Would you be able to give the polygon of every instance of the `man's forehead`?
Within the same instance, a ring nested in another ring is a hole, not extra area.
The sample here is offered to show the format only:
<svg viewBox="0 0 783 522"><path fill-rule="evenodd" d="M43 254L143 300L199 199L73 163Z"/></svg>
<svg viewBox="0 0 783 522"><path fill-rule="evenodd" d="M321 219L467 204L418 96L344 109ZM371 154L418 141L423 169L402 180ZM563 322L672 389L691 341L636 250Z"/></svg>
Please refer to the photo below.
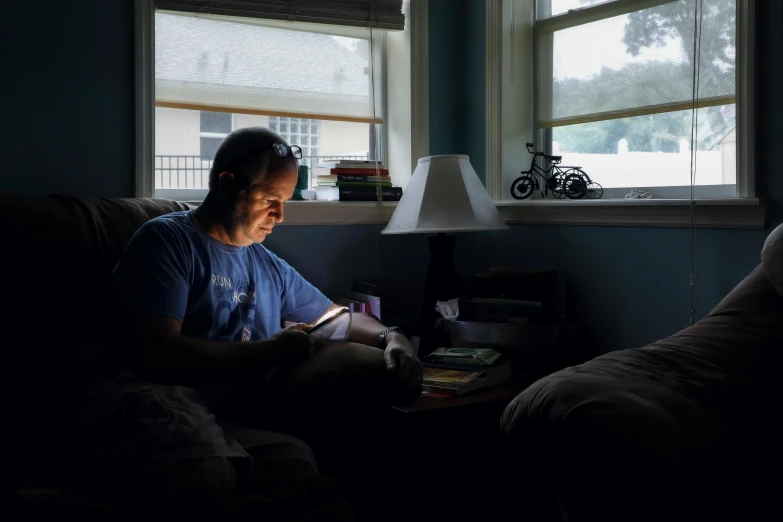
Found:
<svg viewBox="0 0 783 522"><path fill-rule="evenodd" d="M252 184L252 188L255 190L270 192L271 191L278 191L294 182L295 184L298 177L296 168L291 168L263 175L259 180Z"/></svg>

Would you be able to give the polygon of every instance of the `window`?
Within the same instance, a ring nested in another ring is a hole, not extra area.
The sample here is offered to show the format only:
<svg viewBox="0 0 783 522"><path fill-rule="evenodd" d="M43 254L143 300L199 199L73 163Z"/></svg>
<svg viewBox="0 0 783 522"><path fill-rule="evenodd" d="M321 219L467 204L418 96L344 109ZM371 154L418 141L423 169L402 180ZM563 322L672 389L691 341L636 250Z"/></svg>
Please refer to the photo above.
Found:
<svg viewBox="0 0 783 522"><path fill-rule="evenodd" d="M604 198L622 198L633 189L649 191L656 198L689 198L691 180L691 132L695 129L696 196L713 198L737 196L737 102L736 98L737 0L617 0L606 2L595 0L538 0L535 43L537 48L536 122L539 147L551 154L562 155L562 165L577 165L604 187ZM699 110L693 111L694 77L698 88ZM697 12L699 24L693 24Z"/></svg>
<svg viewBox="0 0 783 522"><path fill-rule="evenodd" d="M232 130L232 114L228 113L219 112L199 111L200 127L200 153L201 161L209 161L213 159L219 146L222 141ZM161 130L166 131L165 127L161 124Z"/></svg>
<svg viewBox="0 0 783 522"><path fill-rule="evenodd" d="M320 145L319 141L320 137L321 125L321 121L301 118L270 117L269 123L269 127L272 131L276 132L285 140L290 144L295 144L301 146L303 157L319 156Z"/></svg>
<svg viewBox="0 0 783 522"><path fill-rule="evenodd" d="M195 15L176 11L160 9L154 12L155 100L154 190L157 196L199 201L207 193L209 168L220 143L230 131L250 126L270 127L288 141L302 147L305 164L316 168L323 158L385 159L387 127L384 121L387 110L385 105L386 31L321 24L290 23L288 16L284 21L247 17L224 16L217 13ZM159 7L169 7L176 2L158 2ZM193 2L182 2L184 10ZM405 17L400 12L394 23Z"/></svg>
<svg viewBox="0 0 783 522"><path fill-rule="evenodd" d="M222 0L218 3L203 0L135 0L136 196L198 201L206 195L210 162L201 160L201 112L232 114L232 130L251 125L269 126L269 117L302 118L321 123L318 144L320 157L373 158L374 151L389 168L393 184L405 187L418 158L429 155L428 86L428 3L408 0L359 1L353 0L300 0L296 2ZM286 224L374 224L393 212L392 203L384 203L382 211L363 204L330 205L318 202L292 205L287 214ZM220 33L223 41L243 41L241 59L214 46L213 35L194 42L190 35L204 36L209 31L197 31L193 24L209 22L230 23ZM239 37L254 27L286 31L263 43ZM348 62L356 63L356 54L364 61L359 79L356 68L333 58L346 56L345 51L354 52ZM251 71L251 81L228 81L228 71ZM275 83L260 86L258 71L265 71ZM304 36L295 33L307 33L315 45L293 45ZM367 20L373 20L373 31L367 29ZM161 51L171 59L156 59ZM176 19L181 23L165 25ZM366 91L356 90L364 84Z"/></svg>

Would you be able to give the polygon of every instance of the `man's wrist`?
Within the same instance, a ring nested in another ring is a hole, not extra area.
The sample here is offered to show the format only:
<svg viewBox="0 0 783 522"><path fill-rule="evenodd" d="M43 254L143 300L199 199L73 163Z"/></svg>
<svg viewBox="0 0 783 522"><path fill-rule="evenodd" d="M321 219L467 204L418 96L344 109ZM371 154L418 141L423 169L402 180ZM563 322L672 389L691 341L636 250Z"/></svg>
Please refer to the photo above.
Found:
<svg viewBox="0 0 783 522"><path fill-rule="evenodd" d="M401 330L394 330L386 335L385 341L385 345L388 346L391 342L398 341L407 341L407 339Z"/></svg>
<svg viewBox="0 0 783 522"><path fill-rule="evenodd" d="M400 327L394 326L390 326L385 328L379 336L377 341L377 345L379 348L383 348L387 347L392 340L397 336L405 337Z"/></svg>

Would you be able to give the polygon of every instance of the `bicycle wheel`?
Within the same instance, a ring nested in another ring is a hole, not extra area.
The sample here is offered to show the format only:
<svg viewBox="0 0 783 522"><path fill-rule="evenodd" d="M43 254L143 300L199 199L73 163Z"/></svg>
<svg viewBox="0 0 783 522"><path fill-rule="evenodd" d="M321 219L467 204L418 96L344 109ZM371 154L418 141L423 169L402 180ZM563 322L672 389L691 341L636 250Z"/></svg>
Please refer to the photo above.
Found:
<svg viewBox="0 0 783 522"><path fill-rule="evenodd" d="M587 191L587 184L583 177L578 174L571 173L566 175L563 183L565 195L570 199L580 199L584 197Z"/></svg>
<svg viewBox="0 0 783 522"><path fill-rule="evenodd" d="M527 199L532 194L534 185L532 177L529 173L525 173L514 181L511 187L511 194L514 199L520 200Z"/></svg>
<svg viewBox="0 0 783 522"><path fill-rule="evenodd" d="M555 177L556 183L552 189L552 194L555 199L562 199L566 198L566 195L564 185L564 176L561 174L557 174L553 176Z"/></svg>
<svg viewBox="0 0 783 522"><path fill-rule="evenodd" d="M603 188L599 183L595 182L591 182L587 184L587 190L586 195L588 199L600 199L603 194Z"/></svg>

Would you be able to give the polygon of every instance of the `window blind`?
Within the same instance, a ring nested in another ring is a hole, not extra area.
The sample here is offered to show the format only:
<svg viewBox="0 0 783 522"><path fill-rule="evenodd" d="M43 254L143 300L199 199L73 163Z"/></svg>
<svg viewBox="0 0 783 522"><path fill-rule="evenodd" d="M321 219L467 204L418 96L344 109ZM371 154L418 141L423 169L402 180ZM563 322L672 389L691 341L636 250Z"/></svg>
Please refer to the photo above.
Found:
<svg viewBox="0 0 783 522"><path fill-rule="evenodd" d="M653 0L646 2L624 0L612 2L600 7L607 12L599 19L589 13L589 8L540 21L537 25L538 68L538 126L544 128L691 109L693 105L694 23L694 0L667 1ZM698 107L704 107L735 103L736 0L710 0L703 2L704 9L699 21L700 33ZM629 12L628 6L643 4L649 7Z"/></svg>
<svg viewBox="0 0 783 522"><path fill-rule="evenodd" d="M155 17L155 90L156 106L183 109L373 123L381 123L380 96L373 96L372 83L378 88L381 82L379 60L371 60L370 37L355 38L295 29L295 23L290 28L270 27L260 22L234 21L227 17L197 16L157 11ZM376 70L373 83L369 75L373 66Z"/></svg>
<svg viewBox="0 0 783 522"><path fill-rule="evenodd" d="M226 0L160 0L157 5L158 9L193 13L212 14L280 20L364 27L371 27L375 29L404 30L405 19L402 9L402 0Z"/></svg>

